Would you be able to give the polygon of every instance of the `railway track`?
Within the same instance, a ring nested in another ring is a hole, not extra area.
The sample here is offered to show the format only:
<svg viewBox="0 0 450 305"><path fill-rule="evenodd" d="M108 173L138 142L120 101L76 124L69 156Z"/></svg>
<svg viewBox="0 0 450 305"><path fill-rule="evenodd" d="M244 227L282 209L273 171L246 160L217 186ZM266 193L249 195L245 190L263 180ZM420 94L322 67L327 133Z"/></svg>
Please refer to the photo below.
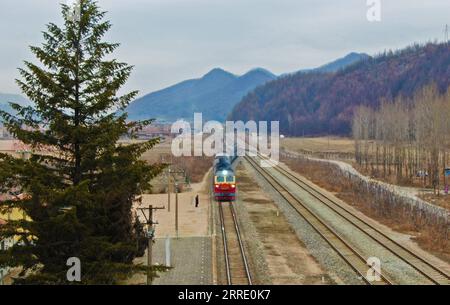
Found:
<svg viewBox="0 0 450 305"><path fill-rule="evenodd" d="M368 271L371 266L369 266L366 259L353 247L347 242L336 232L295 196L283 185L264 169L262 169L252 158L244 157L262 177L300 214L300 216L308 222L311 226L336 252L359 276L366 284L373 285L389 285L393 283L383 274L378 274L380 281L372 281L368 276Z"/></svg>
<svg viewBox="0 0 450 305"><path fill-rule="evenodd" d="M219 210L223 242L225 266L227 281L227 285L252 285L252 279L242 240L239 226L234 207L232 203L219 203ZM224 205L228 205L228 207L224 207Z"/></svg>
<svg viewBox="0 0 450 305"><path fill-rule="evenodd" d="M334 200L311 185L306 181L294 175L276 164L273 168L296 185L330 209L340 217L353 225L357 229L412 267L427 279L433 284L442 284L446 285L450 284L450 278L448 274L423 258L393 240L385 234L363 219L341 203ZM264 172L263 176L267 179L268 175L275 181L274 177L266 170L260 169L254 160L247 159L260 173ZM299 204L304 205L284 187L284 191L289 193ZM391 281L385 278L385 282L391 284ZM264 161L268 161L265 157ZM362 272L358 271L359 275ZM352 263L347 261L350 265Z"/></svg>
<svg viewBox="0 0 450 305"><path fill-rule="evenodd" d="M357 215L347 207L341 203L329 197L303 179L293 174L287 170L279 166L275 166L274 169L280 173L287 177L299 187L328 207L341 217L354 225L357 229L365 234L378 243L382 245L393 254L408 264L434 284L443 285L450 285L450 275L414 252L398 243L375 227Z"/></svg>

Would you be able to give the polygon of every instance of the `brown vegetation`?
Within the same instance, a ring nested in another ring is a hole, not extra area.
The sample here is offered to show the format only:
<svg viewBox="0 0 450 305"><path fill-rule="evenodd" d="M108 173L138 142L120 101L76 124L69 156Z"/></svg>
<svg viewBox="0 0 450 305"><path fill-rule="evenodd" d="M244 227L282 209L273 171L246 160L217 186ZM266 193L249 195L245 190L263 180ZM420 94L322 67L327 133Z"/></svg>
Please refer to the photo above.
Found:
<svg viewBox="0 0 450 305"><path fill-rule="evenodd" d="M407 233L416 236L416 239L420 246L427 250L436 252L446 259L450 258L449 224L448 220L439 215L435 215L422 210L390 192L380 187L378 188L363 182L359 179L353 179L350 175L346 176L340 171L336 165L322 162L314 161L304 158L283 158L283 160L290 168L304 176L325 189L336 194L336 196L353 206L368 216L398 231Z"/></svg>
<svg viewBox="0 0 450 305"><path fill-rule="evenodd" d="M360 170L374 177L380 178L392 183L431 187L437 192L447 182L444 173L444 168L449 165L450 149L450 89L447 94L441 95L435 85L426 87L420 91L412 99L398 98L394 101L383 101L379 109L375 110L367 107L361 107L356 110L353 123L353 134L355 141L355 157Z"/></svg>
<svg viewBox="0 0 450 305"><path fill-rule="evenodd" d="M186 174L186 178L181 174L177 174L177 181L189 183L197 183L201 182L205 175L213 165L213 158L205 157L173 157L171 150L171 142L168 141L160 144L150 151L146 152L143 156L143 160L144 160L150 163L162 163L171 164L171 170L179 172L183 170ZM153 186L153 193L163 193L167 192L167 179L166 174L162 174L154 179L152 182ZM185 185L181 182L178 189L182 192Z"/></svg>
<svg viewBox="0 0 450 305"><path fill-rule="evenodd" d="M281 77L258 88L249 94L235 107L230 115L231 120L279 121L281 133L291 136L335 134L333 135L349 135L351 131L351 125L354 109L361 104L373 108L379 108L381 98L403 96L410 97L420 88L434 81L443 93L450 84L450 43L415 45L397 52L387 52L376 57L359 62L336 73L298 73Z"/></svg>
<svg viewBox="0 0 450 305"><path fill-rule="evenodd" d="M178 158L174 158L173 161L174 166L181 170L185 170L187 177L188 181L194 183L201 182L207 172L209 171L213 164L213 158L209 157L180 157Z"/></svg>
<svg viewBox="0 0 450 305"><path fill-rule="evenodd" d="M326 137L313 137L291 138L285 138L280 140L280 147L285 150L298 153L316 158L347 160L354 160L355 152L355 147L353 139L349 138L330 136Z"/></svg>
<svg viewBox="0 0 450 305"><path fill-rule="evenodd" d="M450 210L450 195L442 196L441 194L440 196L432 193L421 193L417 196L420 198L430 203L444 208Z"/></svg>
<svg viewBox="0 0 450 305"><path fill-rule="evenodd" d="M280 145L285 148L291 150L295 151L299 149L303 149L308 150L314 152L329 152L350 153L354 154L354 150L355 146L352 138L344 137L329 136L325 137L311 137L289 138L285 138L280 140Z"/></svg>

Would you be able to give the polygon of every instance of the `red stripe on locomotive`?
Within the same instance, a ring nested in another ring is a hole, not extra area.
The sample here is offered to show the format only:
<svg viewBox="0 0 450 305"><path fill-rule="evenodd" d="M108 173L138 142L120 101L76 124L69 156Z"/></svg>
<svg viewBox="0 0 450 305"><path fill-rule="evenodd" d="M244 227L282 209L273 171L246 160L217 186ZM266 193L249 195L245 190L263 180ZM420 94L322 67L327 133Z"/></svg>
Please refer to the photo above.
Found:
<svg viewBox="0 0 450 305"><path fill-rule="evenodd" d="M219 201L235 201L236 193L236 179L234 175L235 174L228 173L230 174L226 174L216 175L214 178L214 195L216 200Z"/></svg>

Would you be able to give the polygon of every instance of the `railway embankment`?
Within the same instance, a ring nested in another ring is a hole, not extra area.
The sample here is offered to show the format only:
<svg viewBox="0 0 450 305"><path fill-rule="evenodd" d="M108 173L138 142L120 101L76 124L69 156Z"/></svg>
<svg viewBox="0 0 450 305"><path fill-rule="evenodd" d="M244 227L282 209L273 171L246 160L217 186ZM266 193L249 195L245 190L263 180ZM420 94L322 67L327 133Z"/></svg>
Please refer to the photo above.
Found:
<svg viewBox="0 0 450 305"><path fill-rule="evenodd" d="M293 152L285 151L281 154L283 160L290 168L303 175L313 182L334 193L341 199L348 202L368 216L375 219L397 231L409 234L413 240L417 241L420 247L437 255L446 261L450 261L450 243L449 239L450 211L444 208L437 206L418 198L414 191L408 188L393 185L364 176L350 165L344 162L312 158Z"/></svg>
<svg viewBox="0 0 450 305"><path fill-rule="evenodd" d="M447 221L450 221L450 211L446 209L428 202L418 197L418 189L410 187L405 187L391 184L374 179L364 175L357 170L351 165L342 161L310 157L305 155L290 151L285 150L279 153L284 157L297 159L298 158L306 159L331 165L339 171L341 175L357 183L361 183L369 190L373 189L378 191L382 190L387 193L391 193L395 197L407 204L417 208L428 213L441 217Z"/></svg>

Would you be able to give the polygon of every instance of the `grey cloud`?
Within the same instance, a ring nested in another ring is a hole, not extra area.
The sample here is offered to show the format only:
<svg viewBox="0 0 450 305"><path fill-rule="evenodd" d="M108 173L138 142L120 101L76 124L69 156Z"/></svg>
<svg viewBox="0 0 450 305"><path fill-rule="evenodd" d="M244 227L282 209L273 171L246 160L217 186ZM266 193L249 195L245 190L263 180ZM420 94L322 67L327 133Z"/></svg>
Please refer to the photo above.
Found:
<svg viewBox="0 0 450 305"><path fill-rule="evenodd" d="M382 0L382 23L369 23L366 19L366 0L146 0L99 0L99 4L106 10L114 26L107 39L123 43L116 57L136 66L135 72L127 85L126 89L138 89L144 94L192 77L200 76L215 67L221 67L237 74L243 73L254 67L260 66L279 74L320 65L352 51L374 53L387 49L403 47L414 42L425 42L443 37L442 30L445 23L450 23L450 0ZM49 21L60 21L58 0L1 0L0 35L2 42L0 53L0 92L18 92L13 80L17 75L16 68L20 66L23 59L29 59L29 53L25 46L41 41L40 32Z"/></svg>

